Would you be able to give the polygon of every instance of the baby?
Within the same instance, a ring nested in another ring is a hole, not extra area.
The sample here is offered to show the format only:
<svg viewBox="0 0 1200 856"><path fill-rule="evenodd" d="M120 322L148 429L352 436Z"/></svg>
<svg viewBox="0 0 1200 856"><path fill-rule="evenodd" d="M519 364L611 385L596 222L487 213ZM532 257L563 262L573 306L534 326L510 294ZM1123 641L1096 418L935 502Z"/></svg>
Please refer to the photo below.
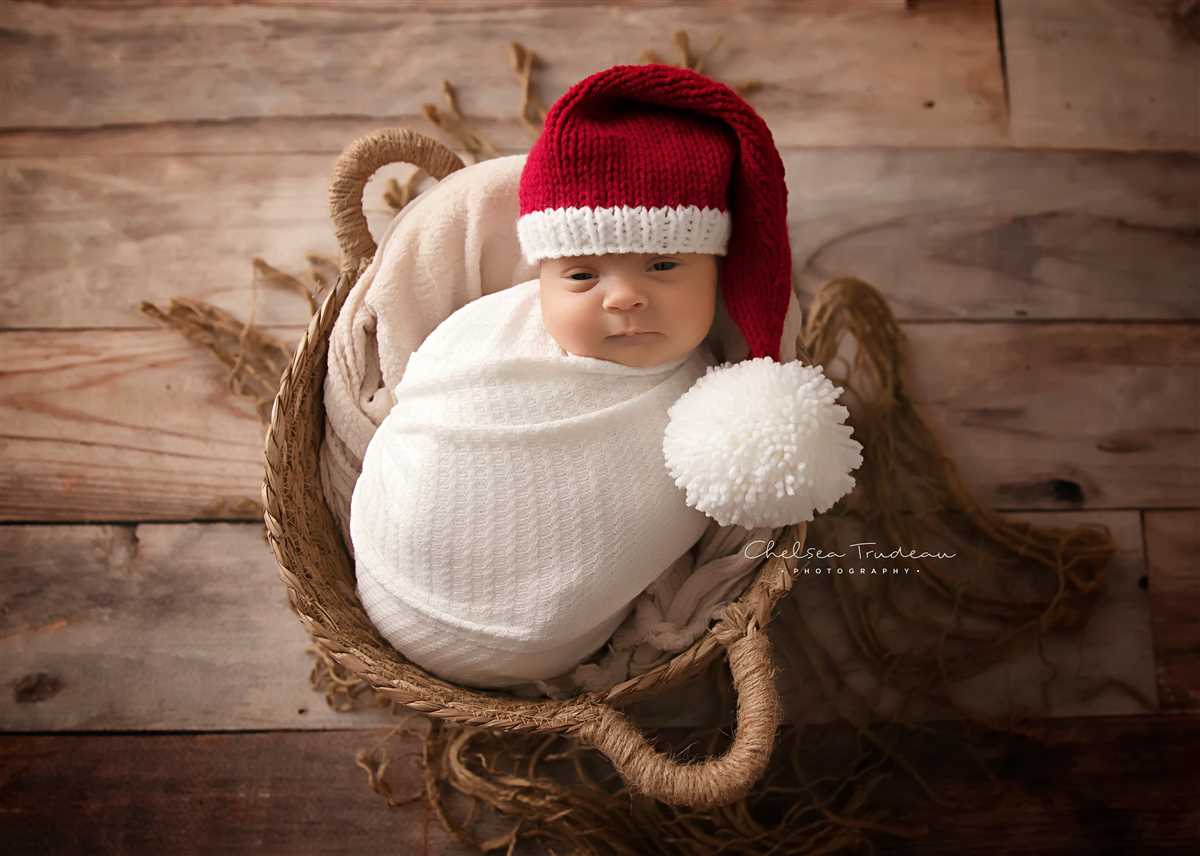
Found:
<svg viewBox="0 0 1200 856"><path fill-rule="evenodd" d="M601 648L629 613L637 596L697 542L714 519L692 505L663 462L669 411L685 392L707 380L715 358L707 343L720 296L752 359L778 360L785 315L792 293L784 171L765 123L733 90L690 69L648 64L611 67L576 84L552 106L521 173L516 231L524 258L538 265L538 277L467 302L433 330L410 357L395 391L396 402L369 442L350 504L358 593L369 618L396 650L432 674L460 684L497 688L554 678L567 672ZM680 459L699 474L727 472L729 463L708 453L704 418L694 420L701 443L675 437ZM765 469L740 438L726 447L752 475ZM748 395L735 377L722 399L744 416ZM729 492L719 483L697 497L724 504ZM792 401L791 389L766 387L764 399Z"/></svg>
<svg viewBox="0 0 1200 856"><path fill-rule="evenodd" d="M560 676L598 651L628 615L637 596L701 537L711 521L687 505L662 465L662 437L670 405L715 361L704 341L714 321L717 292L717 259L702 253L622 253L553 258L542 261L538 278L471 301L440 324L412 355L395 393L396 404L371 438L352 497L350 522L360 599L376 628L409 660L443 679L480 687L511 686Z"/></svg>
<svg viewBox="0 0 1200 856"><path fill-rule="evenodd" d="M718 257L708 253L627 253L552 258L541 261L539 274L542 315L547 330L563 349L573 354L609 360L629 366L648 367L677 360L701 344L710 331L715 315L718 280Z"/></svg>

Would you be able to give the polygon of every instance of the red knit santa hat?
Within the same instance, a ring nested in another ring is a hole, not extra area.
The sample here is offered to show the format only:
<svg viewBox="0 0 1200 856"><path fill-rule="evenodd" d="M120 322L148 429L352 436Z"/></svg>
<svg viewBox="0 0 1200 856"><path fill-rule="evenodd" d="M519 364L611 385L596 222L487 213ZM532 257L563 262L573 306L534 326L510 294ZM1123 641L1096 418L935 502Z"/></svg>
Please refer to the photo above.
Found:
<svg viewBox="0 0 1200 856"><path fill-rule="evenodd" d="M694 70L661 64L617 65L589 76L571 87L549 110L541 134L530 151L520 179L518 236L526 261L589 254L690 252L720 254L722 291L728 313L746 339L750 358L767 357L777 361L791 289L791 257L787 226L787 190L784 167L767 124L733 89Z"/></svg>

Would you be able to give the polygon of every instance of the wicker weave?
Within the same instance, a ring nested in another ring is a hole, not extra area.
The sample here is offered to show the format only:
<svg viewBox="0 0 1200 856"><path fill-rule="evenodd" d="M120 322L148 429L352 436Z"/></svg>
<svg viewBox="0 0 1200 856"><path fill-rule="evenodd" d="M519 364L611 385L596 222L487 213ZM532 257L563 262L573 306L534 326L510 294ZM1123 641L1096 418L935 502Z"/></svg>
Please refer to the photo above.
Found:
<svg viewBox="0 0 1200 856"><path fill-rule="evenodd" d="M774 678L766 626L777 603L791 589L795 559L765 558L740 598L726 606L725 616L690 647L659 666L601 692L587 692L565 700L531 699L496 691L460 687L432 675L404 659L374 628L357 598L353 565L322 491L317 467L324 423L323 388L328 340L339 309L377 250L362 210L362 193L369 178L385 164L409 162L439 180L464 166L454 153L435 141L405 129L382 129L354 141L337 160L330 190L331 213L343 258L339 279L313 318L279 384L265 446L265 476L262 491L268 536L293 608L315 644L387 699L428 715L480 727L517 732L558 732L570 735L608 755L632 790L672 804L706 807L731 803L747 795L767 767L782 710ZM684 683L707 667L725 651L738 697L736 731L727 753L701 763L679 764L654 750L618 707ZM777 529L776 542L782 549L804 544L806 524Z"/></svg>

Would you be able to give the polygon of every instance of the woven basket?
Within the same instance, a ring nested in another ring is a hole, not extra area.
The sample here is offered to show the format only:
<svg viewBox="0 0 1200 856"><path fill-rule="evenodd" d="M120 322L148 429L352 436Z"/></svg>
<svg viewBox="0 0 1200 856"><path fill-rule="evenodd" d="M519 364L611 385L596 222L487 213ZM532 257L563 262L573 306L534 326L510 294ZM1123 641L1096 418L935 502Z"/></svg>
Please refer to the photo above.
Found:
<svg viewBox="0 0 1200 856"><path fill-rule="evenodd" d="M340 307L377 250L362 210L362 193L370 176L393 161L413 164L439 181L464 165L456 155L436 141L404 129L382 129L354 141L337 159L330 190L331 214L342 255L339 279L311 321L290 365L283 371L265 444L265 476L262 489L267 533L293 608L315 644L385 698L428 715L488 729L518 732L560 732L604 752L632 790L668 803L704 807L728 804L744 797L766 770L781 714L766 628L776 604L791 588L793 563L779 556L763 559L748 587L717 622L690 647L659 666L601 692L589 692L564 700L523 698L500 691L460 687L432 675L404 659L374 628L357 597L353 564L322 491L317 465L324 423L323 389L329 336ZM738 696L735 734L726 754L701 762L679 764L654 749L618 707L680 685L707 668L724 651ZM805 542L806 524L778 529L776 542L783 549Z"/></svg>

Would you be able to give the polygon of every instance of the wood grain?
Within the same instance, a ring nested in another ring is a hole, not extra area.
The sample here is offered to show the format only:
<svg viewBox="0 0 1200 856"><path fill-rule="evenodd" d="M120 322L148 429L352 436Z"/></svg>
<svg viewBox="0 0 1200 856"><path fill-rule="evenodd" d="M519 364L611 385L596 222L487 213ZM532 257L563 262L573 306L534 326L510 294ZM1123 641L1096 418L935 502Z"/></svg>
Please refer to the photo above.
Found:
<svg viewBox="0 0 1200 856"><path fill-rule="evenodd" d="M910 344L910 382L914 397L971 486L986 504L1009 509L1103 509L1185 507L1199 504L1197 471L1200 410L1181 405L1200 396L1200 328L1189 324L1139 324L908 323L903 327ZM84 335L68 330L0 332L0 519L14 521L256 520L262 470L262 430L249 401L237 398L226 389L226 370L197 346L166 330L95 330ZM287 342L300 336L298 327L275 330Z"/></svg>
<svg viewBox="0 0 1200 856"><path fill-rule="evenodd" d="M1149 511L1144 516L1146 548L1149 565L1149 593L1153 611L1153 629L1157 677L1163 710L1194 714L1200 710L1200 578L1196 557L1200 550L1200 509Z"/></svg>
<svg viewBox="0 0 1200 856"><path fill-rule="evenodd" d="M834 276L858 276L882 290L897 317L912 320L967 319L1200 319L1200 157L1189 155L1132 155L1115 153L952 150L912 150L901 152L874 149L850 151L789 151L784 155L789 181L790 230L797 283L802 294L811 295Z"/></svg>
<svg viewBox="0 0 1200 856"><path fill-rule="evenodd" d="M0 247L9 263L0 275L0 322L6 327L86 327L149 328L157 325L138 310L142 299L164 304L169 298L186 296L206 301L247 319L256 301L255 321L262 324L307 322L308 305L298 296L260 290L255 298L251 259L257 255L300 276L306 271L305 252L339 255L328 213L327 188L336 155L239 156L101 157L3 160L4 212L16 224L0 234ZM380 230L394 212L385 211L380 187L389 176L406 176L413 167L383 170L367 189L372 226Z"/></svg>
<svg viewBox="0 0 1200 856"><path fill-rule="evenodd" d="M1200 735L1197 720L1154 716L1058 720L1035 724L1028 736L986 735L973 744L997 777L996 788L950 737L940 735L916 747L912 756L917 769L929 772L929 785L944 802L936 805L922 798L918 786L902 775L885 789L895 796L898 822L928 823L932 834L925 840L888 839L880 852L985 854L1008 853L1067 854L1092 853L1193 853L1200 828L1200 814L1193 799L1175 796L1194 789L1195 776L1193 763Z"/></svg>
<svg viewBox="0 0 1200 856"><path fill-rule="evenodd" d="M307 680L315 658L305 652L310 640L290 608L261 524L143 525L133 526L0 526L0 655L0 729L18 731L79 730L223 730L227 729L365 727L394 721L383 708L347 713L333 711Z"/></svg>
<svg viewBox="0 0 1200 856"><path fill-rule="evenodd" d="M10 689L0 699L0 730L225 730L255 728L363 728L394 721L383 709L336 713L309 686L308 638L291 610L260 524L0 526L0 683ZM1030 706L1050 663L1064 670L1047 715L1061 716L1127 713L1144 709L1135 699L1114 690L1078 704L1079 687L1120 678L1152 699L1155 693L1147 594L1136 582L1144 572L1138 515L1131 513L1026 514L1046 526L1091 521L1108 525L1121 549L1106 580L1105 594L1084 636L1049 642L1044 663L1030 646L1004 666L961 688L969 703L997 716L1013 705ZM854 668L825 580L803 578L771 626L787 712L798 721L829 722L840 700L824 697L807 666L806 639L792 631L797 620L810 625L816 641L852 675ZM722 710L707 677L628 709L635 721L650 727L699 725L718 722L730 712ZM967 570L955 564L947 569L956 575ZM926 719L946 715L931 708Z"/></svg>
<svg viewBox="0 0 1200 856"><path fill-rule="evenodd" d="M386 845L414 853L465 854L418 803L392 811L367 786L365 773L354 766L353 753L376 745L361 731L153 736L39 735L0 737L0 792L4 797L0 834L11 853L119 852L222 853L364 853ZM1030 735L980 735L968 743L997 776L993 783L963 754L962 732L951 723L919 741L901 734L897 748L914 763L942 804L929 801L922 787L901 769L873 795L872 805L888 804L898 825L928 828L928 835L913 841L872 832L880 852L943 854L1018 852L1073 855L1082 852L1193 853L1200 818L1194 798L1194 758L1200 750L1200 726L1195 719L1173 717L1101 717L1039 724ZM417 750L416 737L391 743L398 757L386 775L397 797L416 791L417 783L410 752ZM853 745L857 735L843 727L812 726L803 736L807 745ZM511 819L496 820L487 833L510 829ZM515 853L546 852L524 843ZM454 804L456 817L465 817L465 806Z"/></svg>
<svg viewBox="0 0 1200 856"><path fill-rule="evenodd" d="M365 771L355 766L355 752L371 750L382 738L359 732L319 732L306 734L282 731L270 733L139 736L7 736L0 739L0 787L6 811L0 812L0 834L10 854L57 853L364 853L384 847L405 853L459 856L474 853L451 837L421 799L393 810L369 788ZM404 754L388 767L387 779L398 799L416 793L422 784L414 759ZM397 754L418 751L415 737L399 743Z"/></svg>
<svg viewBox="0 0 1200 856"><path fill-rule="evenodd" d="M908 325L910 392L962 475L984 504L999 508L1153 508L1200 505L1195 487L1200 473L1200 409L1193 404L1200 399L1200 329L1197 325L1048 323L1035 325L939 324Z"/></svg>
<svg viewBox="0 0 1200 856"><path fill-rule="evenodd" d="M1200 49L1194 4L1172 0L1005 0L1001 3L1009 95L1012 144L1022 147L1197 151L1200 147ZM1184 18L1192 17L1191 31Z"/></svg>
<svg viewBox="0 0 1200 856"><path fill-rule="evenodd" d="M509 57L510 42L518 41L537 53L544 64L537 74L538 95L547 106L579 78L615 64L639 62L643 50L653 49L663 62L679 62L670 34L686 29L694 52L706 57L705 71L735 84L752 78L767 84L752 100L782 145L996 145L1007 136L995 15L990 0L965 0L909 6L893 0L846 4L833 0L812 0L801 5L781 2L674 4L455 3L324 5L298 13L292 8L253 4L222 5L217 12L192 5L54 8L41 4L6 4L0 21L7 34L0 69L14 94L0 123L20 150L38 152L49 130L70 131L54 141L79 152L75 132L158 130L132 142L132 151L258 151L260 140L276 151L337 151L345 144L346 121L377 121L414 126L422 122L421 103L440 102L439 83L446 78L459 90L461 111L500 147L527 147L533 138L517 118L521 90Z"/></svg>
<svg viewBox="0 0 1200 856"><path fill-rule="evenodd" d="M259 519L263 432L251 403L229 392L225 369L212 357L171 330L147 331L33 332L2 334L0 344L4 370L0 377L0 460L1 518L11 520L98 520Z"/></svg>
<svg viewBox="0 0 1200 856"><path fill-rule="evenodd" d="M898 317L908 319L1200 319L1200 206L1200 156L958 150L792 149L782 152L788 177L793 267L803 302L833 276L854 275L880 287ZM245 318L255 306L255 319L262 324L305 324L307 305L295 295L253 288L251 259L257 255L297 276L307 276L306 253L337 256L325 193L335 155L242 154L219 157L195 155L12 158L0 161L7 191L0 202L12 225L0 234L0 248L8 262L0 272L0 326L9 328L148 327L154 323L137 310L142 299L162 303L175 296L205 300ZM382 201L388 178L407 179L411 166L391 165L372 178L364 195L372 233L381 235L394 214Z"/></svg>

